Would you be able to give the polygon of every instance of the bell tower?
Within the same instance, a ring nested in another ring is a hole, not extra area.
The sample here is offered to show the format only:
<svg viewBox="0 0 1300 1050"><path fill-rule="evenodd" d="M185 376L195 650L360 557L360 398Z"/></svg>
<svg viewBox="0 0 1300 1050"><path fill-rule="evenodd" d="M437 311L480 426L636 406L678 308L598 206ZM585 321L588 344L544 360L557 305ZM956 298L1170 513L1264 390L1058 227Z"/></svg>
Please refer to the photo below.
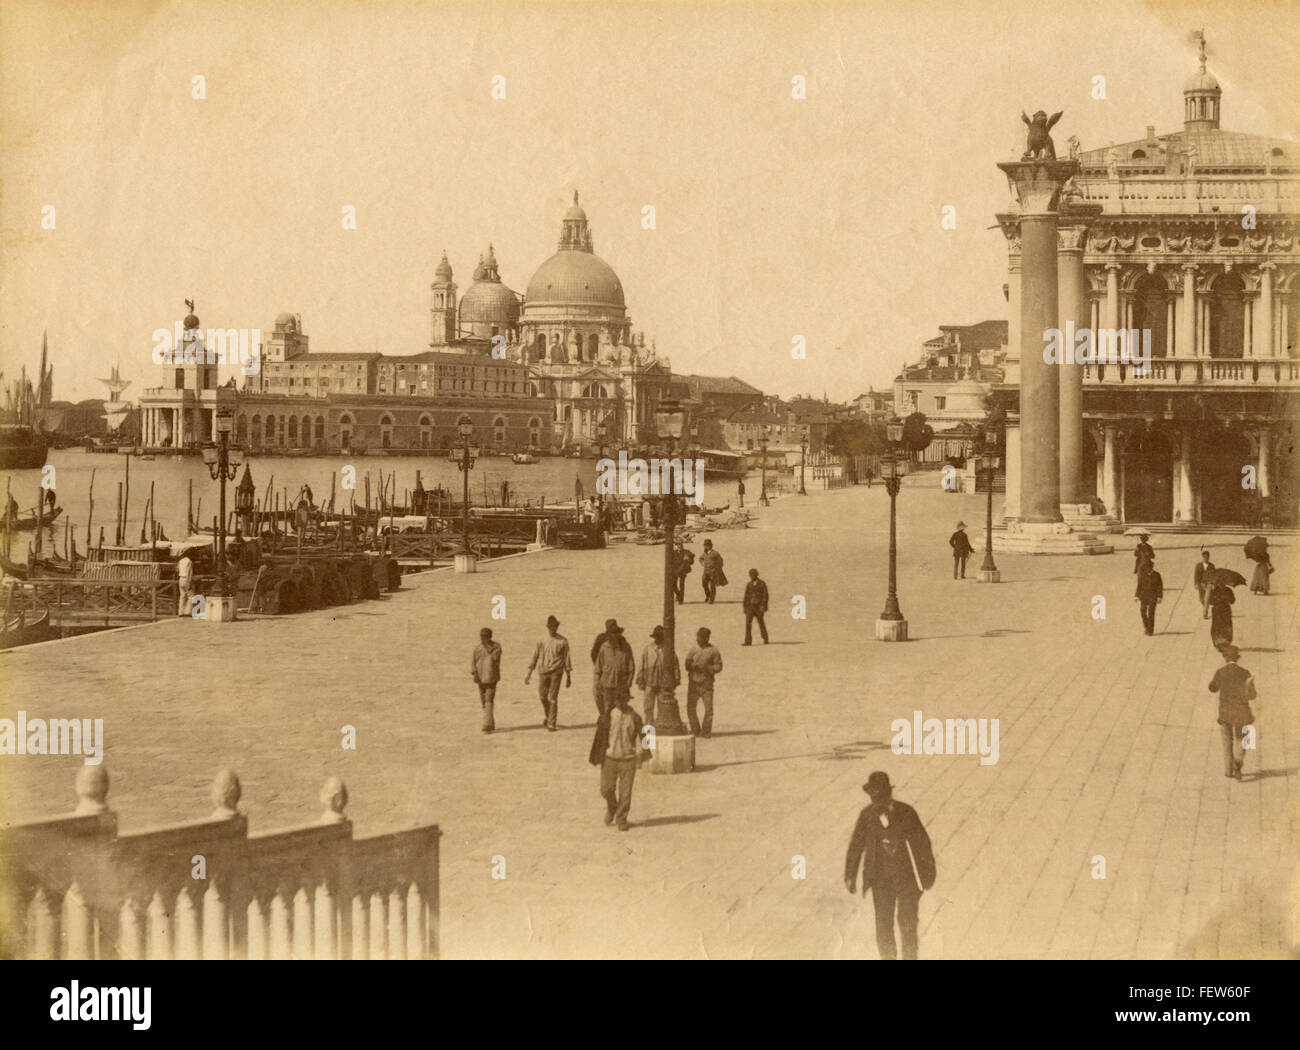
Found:
<svg viewBox="0 0 1300 1050"><path fill-rule="evenodd" d="M431 286L431 328L430 347L446 346L454 342L457 336L457 287L453 279L453 272L444 249L439 265L435 272L435 279Z"/></svg>

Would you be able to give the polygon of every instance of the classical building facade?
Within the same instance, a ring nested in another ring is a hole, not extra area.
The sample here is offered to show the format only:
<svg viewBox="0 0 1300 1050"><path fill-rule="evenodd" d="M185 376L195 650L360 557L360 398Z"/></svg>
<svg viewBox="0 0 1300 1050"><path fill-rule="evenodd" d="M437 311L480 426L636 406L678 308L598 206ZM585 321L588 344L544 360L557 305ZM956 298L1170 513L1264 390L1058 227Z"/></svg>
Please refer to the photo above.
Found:
<svg viewBox="0 0 1300 1050"><path fill-rule="evenodd" d="M1183 129L1158 136L1151 125L1134 141L1083 152L1071 141L1071 157L1079 169L1062 193L1057 231L1062 294L1060 318L1098 330L1136 330L1150 342L1152 361L1147 372L1120 361L1082 364L1081 496L1100 498L1107 511L1129 522L1295 524L1300 496L1295 429L1300 423L1300 362L1295 355L1300 314L1300 255L1296 241L1300 212L1300 144L1220 128L1222 90L1206 67L1203 45L1200 68L1185 84ZM1019 383L1020 265L1019 228L1014 216L999 216L1010 243L1010 319L1009 388ZM1077 306L1065 300L1081 261ZM1063 385L1062 423L1065 440L1069 410ZM1017 495L1008 489L1008 515L1014 517Z"/></svg>

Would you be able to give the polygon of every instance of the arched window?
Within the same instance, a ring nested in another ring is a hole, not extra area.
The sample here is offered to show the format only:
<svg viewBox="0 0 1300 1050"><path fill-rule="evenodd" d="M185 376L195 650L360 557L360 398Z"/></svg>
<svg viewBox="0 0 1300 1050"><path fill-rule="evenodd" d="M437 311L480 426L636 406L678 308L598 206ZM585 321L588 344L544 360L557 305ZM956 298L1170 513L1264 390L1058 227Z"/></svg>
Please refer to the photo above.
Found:
<svg viewBox="0 0 1300 1050"><path fill-rule="evenodd" d="M431 447L432 441L432 420L426 413L419 418L419 443L421 448L427 448Z"/></svg>
<svg viewBox="0 0 1300 1050"><path fill-rule="evenodd" d="M315 429L315 444L319 446L323 446L325 442L325 420L323 416L318 416L316 420Z"/></svg>
<svg viewBox="0 0 1300 1050"><path fill-rule="evenodd" d="M274 415L268 414L265 423L265 432L264 436L266 444L273 445L277 443L277 421Z"/></svg>
<svg viewBox="0 0 1300 1050"><path fill-rule="evenodd" d="M1146 152L1141 149L1135 149L1131 155L1131 160L1141 160L1146 158Z"/></svg>
<svg viewBox="0 0 1300 1050"><path fill-rule="evenodd" d="M392 439L393 421L391 416L386 413L381 418L380 422L381 434L381 444L383 448L392 448Z"/></svg>
<svg viewBox="0 0 1300 1050"><path fill-rule="evenodd" d="M251 433L250 437L251 443L255 447L260 445L262 437L262 421L259 414L255 414L252 418L251 423Z"/></svg>
<svg viewBox="0 0 1300 1050"><path fill-rule="evenodd" d="M499 415L493 419L494 443L497 447L504 447L506 439L506 421L503 416Z"/></svg>
<svg viewBox="0 0 1300 1050"><path fill-rule="evenodd" d="M298 421L296 416L292 416L288 418L287 431L287 437L288 443L291 447L297 443L298 427Z"/></svg>
<svg viewBox="0 0 1300 1050"><path fill-rule="evenodd" d="M540 444L541 420L538 416L533 416L528 420L529 444L530 448L537 448Z"/></svg>
<svg viewBox="0 0 1300 1050"><path fill-rule="evenodd" d="M591 333L588 337L587 343L588 347L588 361L594 362L598 359L599 341L597 333Z"/></svg>
<svg viewBox="0 0 1300 1050"><path fill-rule="evenodd" d="M353 420L349 413L343 413L340 417L339 423L340 429L340 443L341 449L346 453L350 448Z"/></svg>
<svg viewBox="0 0 1300 1050"><path fill-rule="evenodd" d="M242 444L247 441L248 433L248 421L246 415L242 413L237 416L236 431L236 440Z"/></svg>

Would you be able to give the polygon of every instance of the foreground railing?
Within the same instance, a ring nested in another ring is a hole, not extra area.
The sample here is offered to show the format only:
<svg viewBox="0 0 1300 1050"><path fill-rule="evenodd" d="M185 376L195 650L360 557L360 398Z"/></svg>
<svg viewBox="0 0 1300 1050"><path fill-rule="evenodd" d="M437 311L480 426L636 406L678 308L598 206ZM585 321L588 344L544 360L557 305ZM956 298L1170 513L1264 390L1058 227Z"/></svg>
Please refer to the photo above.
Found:
<svg viewBox="0 0 1300 1050"><path fill-rule="evenodd" d="M332 777L320 791L325 810L317 824L251 836L237 807L241 788L236 774L222 770L211 785L215 812L207 819L131 835L117 835L117 816L107 807L108 775L102 766L85 766L77 776L78 807L74 814L0 830L0 958L50 959L384 959L437 958L439 950L439 828L435 825L364 839L353 839L351 822L342 816L348 796L342 781Z"/></svg>

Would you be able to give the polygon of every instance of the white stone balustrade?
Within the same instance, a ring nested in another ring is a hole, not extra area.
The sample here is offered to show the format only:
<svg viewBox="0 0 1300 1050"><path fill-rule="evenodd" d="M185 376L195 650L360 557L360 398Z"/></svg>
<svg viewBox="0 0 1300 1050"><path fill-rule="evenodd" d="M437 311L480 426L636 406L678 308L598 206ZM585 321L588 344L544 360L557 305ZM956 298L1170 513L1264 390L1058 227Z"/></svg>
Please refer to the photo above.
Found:
<svg viewBox="0 0 1300 1050"><path fill-rule="evenodd" d="M1083 365L1083 382L1090 385L1143 385L1199 387L1300 387L1300 360L1284 359L1208 359L1152 358L1149 371L1142 373L1127 364Z"/></svg>
<svg viewBox="0 0 1300 1050"><path fill-rule="evenodd" d="M212 783L213 814L206 819L129 835L117 834L117 818L107 805L109 777L103 766L83 767L75 781L79 801L75 814L13 826L0 832L0 958L59 959L378 959L437 958L439 949L439 830L436 825L356 840L343 813L348 795L341 780L332 777L321 790L324 814L314 825L249 835L246 818L237 811L241 785L235 773L223 769Z"/></svg>

